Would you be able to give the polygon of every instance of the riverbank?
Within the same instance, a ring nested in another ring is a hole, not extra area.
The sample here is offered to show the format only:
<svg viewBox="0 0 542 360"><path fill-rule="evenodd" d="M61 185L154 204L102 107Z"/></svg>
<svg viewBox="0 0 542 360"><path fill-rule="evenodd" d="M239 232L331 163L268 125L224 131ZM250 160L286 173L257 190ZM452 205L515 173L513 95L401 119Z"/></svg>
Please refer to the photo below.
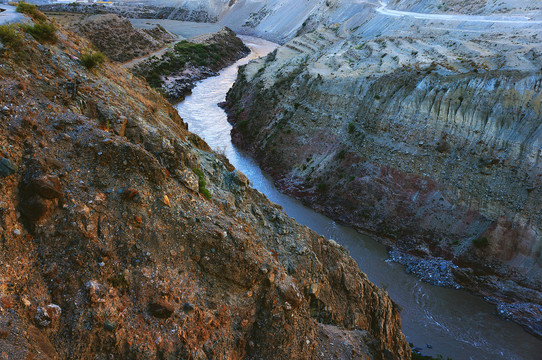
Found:
<svg viewBox="0 0 542 360"><path fill-rule="evenodd" d="M255 160L232 144L230 132L231 127L223 110L216 105L225 100L225 93L237 77L237 67L246 64L245 60L221 71L219 76L203 80L184 101L176 106L180 114L187 123L190 130L202 137L213 149L226 156L233 165L245 174L254 188L262 192L272 201L281 205L286 213L326 238L332 239L346 248L363 272L375 283L385 288L393 299L402 309L401 313L404 332L410 342L424 354L435 357L439 354L458 360L480 359L529 360L537 356L542 343L516 324L502 320L495 313L495 307L485 302L480 298L462 291L433 286L420 281L414 276L406 274L403 267L393 262L387 261L389 256L386 248L373 240L310 209L295 199L277 191L272 180L262 172ZM275 48L260 39L241 37L259 55L266 47L270 51ZM252 54L249 59L259 57Z"/></svg>

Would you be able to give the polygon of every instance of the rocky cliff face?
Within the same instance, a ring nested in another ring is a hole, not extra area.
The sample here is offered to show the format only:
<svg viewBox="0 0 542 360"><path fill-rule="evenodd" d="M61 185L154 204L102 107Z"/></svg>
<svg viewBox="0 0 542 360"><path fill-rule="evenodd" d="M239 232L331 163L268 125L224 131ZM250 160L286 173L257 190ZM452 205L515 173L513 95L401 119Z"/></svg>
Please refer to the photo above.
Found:
<svg viewBox="0 0 542 360"><path fill-rule="evenodd" d="M325 239L287 217L279 208L250 187L247 179L187 128L172 106L145 83L113 63L88 72L77 59L90 43L62 30L57 30L58 44L41 44L14 28L22 42L12 42L0 52L0 200L0 352L5 359L71 359L133 358L144 359L329 358L338 339L346 358L407 359L411 354L400 329L399 311L384 291L371 284L342 247Z"/></svg>
<svg viewBox="0 0 542 360"><path fill-rule="evenodd" d="M542 335L542 239L539 234L542 222L541 201L541 83L539 41L536 27L502 29L504 25L489 27L472 22L468 32L435 21L381 16L368 7L366 18L322 28L293 39L275 53L244 68L228 98L234 138L239 145L253 153L282 189L332 217L374 234L399 251L392 256L426 280L436 284L465 287L499 304L500 313L519 322L535 334ZM446 265L434 258L448 260Z"/></svg>

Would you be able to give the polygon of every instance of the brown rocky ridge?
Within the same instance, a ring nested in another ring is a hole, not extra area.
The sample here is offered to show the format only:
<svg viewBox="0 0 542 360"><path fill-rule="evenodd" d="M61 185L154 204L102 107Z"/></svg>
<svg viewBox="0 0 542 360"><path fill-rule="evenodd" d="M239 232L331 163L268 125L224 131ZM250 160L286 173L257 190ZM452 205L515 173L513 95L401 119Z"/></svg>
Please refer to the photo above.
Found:
<svg viewBox="0 0 542 360"><path fill-rule="evenodd" d="M152 52L162 48L175 41L178 40L177 36L169 33L165 29L158 25L152 29L137 29L133 27L128 19L120 17L114 14L92 15L85 15L65 13L53 13L47 15L54 19L63 26L83 37L89 39L97 49L103 52L107 57L116 62L126 62L133 59L147 55Z"/></svg>
<svg viewBox="0 0 542 360"><path fill-rule="evenodd" d="M285 215L278 206L250 187L247 179L198 137L190 133L173 107L145 82L111 62L89 72L78 59L92 45L67 30L57 29L57 43L39 43L20 29L13 28L22 40L0 50L0 354L3 359L235 359L239 358L290 359L324 358L334 339L345 339L346 359L409 359L410 351L400 328L399 310L384 291L371 284L342 247L323 238Z"/></svg>

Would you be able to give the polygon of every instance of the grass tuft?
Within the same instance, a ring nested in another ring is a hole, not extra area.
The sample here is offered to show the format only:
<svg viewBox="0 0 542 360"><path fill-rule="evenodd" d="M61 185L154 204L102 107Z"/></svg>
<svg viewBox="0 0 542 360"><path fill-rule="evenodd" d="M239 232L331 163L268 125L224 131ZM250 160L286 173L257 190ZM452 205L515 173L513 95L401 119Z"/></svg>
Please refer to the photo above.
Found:
<svg viewBox="0 0 542 360"><path fill-rule="evenodd" d="M90 52L88 51L83 53L80 59L82 64L88 69L92 69L96 67L101 67L105 62L106 57L105 56L102 52L98 51L94 52Z"/></svg>
<svg viewBox="0 0 542 360"><path fill-rule="evenodd" d="M58 42L58 38L56 34L56 29L53 24L39 23L40 24L28 25L23 25L23 30L29 34L33 37L38 41L42 43L49 43L54 44Z"/></svg>

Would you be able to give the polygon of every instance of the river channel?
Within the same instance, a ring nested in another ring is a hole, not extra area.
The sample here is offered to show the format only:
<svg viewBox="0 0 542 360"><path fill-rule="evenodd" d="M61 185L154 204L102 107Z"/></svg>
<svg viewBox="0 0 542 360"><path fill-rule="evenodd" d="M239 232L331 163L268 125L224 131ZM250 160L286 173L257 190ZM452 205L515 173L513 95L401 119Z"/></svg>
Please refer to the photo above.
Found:
<svg viewBox="0 0 542 360"><path fill-rule="evenodd" d="M542 341L528 334L520 326L495 316L495 307L464 291L433 286L420 281L415 277L406 273L401 265L387 261L388 255L385 248L372 239L334 221L304 206L298 201L278 192L270 179L263 174L256 162L233 145L230 136L231 127L223 110L216 105L225 100L225 95L235 80L238 67L273 50L278 45L252 37L241 37L253 52L248 57L225 69L217 76L201 81L189 96L177 106L179 114L189 126L189 130L201 136L214 150L225 154L233 165L248 177L252 186L264 194L272 201L280 204L288 215L322 235L336 241L348 249L362 271L366 273L372 282L386 289L394 301L402 307L403 330L409 342L420 348L423 354L435 356L441 354L454 360L471 359L508 359L527 360L540 359L542 355Z"/></svg>

